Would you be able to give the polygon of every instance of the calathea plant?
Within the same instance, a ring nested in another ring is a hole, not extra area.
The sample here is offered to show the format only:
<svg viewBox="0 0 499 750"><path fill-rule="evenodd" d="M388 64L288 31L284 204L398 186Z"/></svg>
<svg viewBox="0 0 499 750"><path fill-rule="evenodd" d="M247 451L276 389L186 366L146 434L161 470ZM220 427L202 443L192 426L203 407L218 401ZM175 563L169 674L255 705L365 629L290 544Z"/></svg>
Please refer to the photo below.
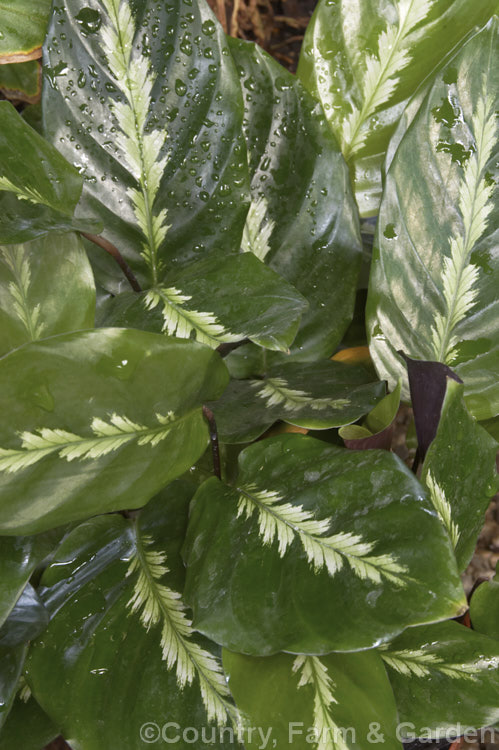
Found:
<svg viewBox="0 0 499 750"><path fill-rule="evenodd" d="M62 0L53 4L44 43L41 115L0 102L0 391L4 418L0 429L0 748L38 749L60 733L74 749L135 748L156 745L357 750L373 743L400 750L404 740L446 737L499 724L497 594L494 581L478 589L471 601L472 630L455 621L469 608L459 576L470 561L490 498L497 491L498 354L496 200L497 21L493 3L461 0L320 1L306 35L297 78L254 45L227 38L203 0ZM414 472L387 448L400 399L412 401L418 445ZM7 61L31 44L9 32L0 50ZM363 318L370 250L367 232L379 214Z"/></svg>

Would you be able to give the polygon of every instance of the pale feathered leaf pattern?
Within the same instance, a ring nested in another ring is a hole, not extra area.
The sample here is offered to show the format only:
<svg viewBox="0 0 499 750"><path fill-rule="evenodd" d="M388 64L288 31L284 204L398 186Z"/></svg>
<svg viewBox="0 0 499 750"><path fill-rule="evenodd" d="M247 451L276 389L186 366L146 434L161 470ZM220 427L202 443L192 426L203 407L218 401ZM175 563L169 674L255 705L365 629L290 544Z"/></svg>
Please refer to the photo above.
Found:
<svg viewBox="0 0 499 750"><path fill-rule="evenodd" d="M165 554L151 549L152 539L146 535L142 536L136 531L136 552L130 563L127 575L136 577L133 593L128 605L133 613L139 613L141 621L148 631L154 625L161 625L160 643L163 657L168 670L175 668L178 686L182 689L191 683L198 677L202 699L207 712L208 720L216 722L220 725L225 725L228 718L237 723L237 711L228 699L230 694L220 664L213 655L191 640L195 633L180 594L174 591L164 584L161 579L168 573Z"/></svg>
<svg viewBox="0 0 499 750"><path fill-rule="evenodd" d="M326 667L317 656L298 655L293 664L293 672L301 672L298 688L310 685L314 692L314 705L313 716L317 750L349 750L341 729L334 720L331 714L331 707L337 703L333 693L335 687Z"/></svg>
<svg viewBox="0 0 499 750"><path fill-rule="evenodd" d="M159 156L166 139L166 130L153 130L146 132L147 118L152 105L151 93L155 78L147 58L134 50L135 22L127 0L102 0L111 22L103 25L101 30L103 46L110 70L124 99L118 102L113 100L111 107L120 129L116 141L132 174L139 184L139 188L130 188L127 192L132 202L136 219L145 239L142 248L142 255L151 270L153 284L157 283L160 266L158 251L170 227L166 223L166 209L154 213L154 204L168 158Z"/></svg>
<svg viewBox="0 0 499 750"><path fill-rule="evenodd" d="M191 296L185 294L173 287L158 287L148 291L144 299L145 309L152 310L161 304L164 322L163 331L169 335L174 335L180 338L190 338L193 333L198 341L215 348L222 342L232 342L245 338L244 334L235 335L226 330L219 322L214 314L210 312L202 312L191 309L185 304L191 300Z"/></svg>
<svg viewBox="0 0 499 750"><path fill-rule="evenodd" d="M41 428L36 432L24 432L19 434L23 445L18 449L0 449L0 471L12 473L22 470L36 463L52 453L58 453L59 457L71 461L77 459L84 460L100 458L135 440L139 446L148 445L155 446L169 434L175 420L175 415L171 412L166 415L156 414L159 426L151 428L134 422L124 416L113 413L107 422L99 418L94 418L90 424L94 437L82 437L62 429Z"/></svg>
<svg viewBox="0 0 499 750"><path fill-rule="evenodd" d="M46 200L39 191L34 188L27 186L17 186L11 182L6 176L0 176L0 190L11 192L17 195L17 197L35 204L42 204L51 206L51 203Z"/></svg>
<svg viewBox="0 0 499 750"><path fill-rule="evenodd" d="M4 260L12 275L14 280L8 284L8 288L12 302L12 309L23 325L30 339L34 341L40 338L45 326L40 320L40 304L31 305L29 301L29 294L31 282L31 271L28 257L24 246L3 246L0 250Z"/></svg>
<svg viewBox="0 0 499 750"><path fill-rule="evenodd" d="M255 381L252 386L258 390L258 396L266 400L268 406L282 405L285 410L290 411L297 411L306 407L319 411L328 408L341 408L350 404L350 399L337 399L315 398L304 391L291 388L285 379L280 377L267 378L263 381Z"/></svg>
<svg viewBox="0 0 499 750"><path fill-rule="evenodd" d="M433 0L398 0L399 20L398 25L391 25L382 31L378 39L378 55L367 56L365 63L365 75L361 85L363 101L361 107L355 107L343 123L342 131L343 152L346 159L361 149L369 132L368 121L381 105L386 104L396 89L400 79L398 74L409 64L412 54L407 38L412 31L429 13Z"/></svg>
<svg viewBox="0 0 499 750"><path fill-rule="evenodd" d="M277 538L279 554L282 558L294 540L298 539L304 548L308 561L317 573L325 567L332 577L339 572L346 561L356 576L379 584L383 577L400 587L407 585L401 576L407 571L393 556L388 554L375 556L370 554L375 547L374 543L364 541L361 536L350 532L341 532L327 536L331 523L329 519L316 520L311 512L285 501L277 491L260 490L252 483L239 488L238 517L244 515L248 520L256 511L258 515L260 537L265 545L271 545Z"/></svg>
<svg viewBox="0 0 499 750"><path fill-rule="evenodd" d="M452 518L452 508L441 486L435 480L429 471L424 481L429 491L431 501L441 520L455 549L459 540L460 534L459 528Z"/></svg>
<svg viewBox="0 0 499 750"><path fill-rule="evenodd" d="M391 651L389 646L384 646L379 649L382 660L390 667L404 676L426 677L431 676L432 671L437 671L453 679L474 680L481 671L480 666L475 664L450 664L445 662L444 658L434 653L425 651L421 649L411 649ZM499 659L497 659L497 666L499 666Z"/></svg>
<svg viewBox="0 0 499 750"><path fill-rule="evenodd" d="M268 203L265 197L261 196L257 201L251 203L246 219L241 242L241 250L244 252L251 252L263 261L270 250L269 241L275 226L275 222L268 218Z"/></svg>
<svg viewBox="0 0 499 750"><path fill-rule="evenodd" d="M456 359L458 338L454 333L457 324L464 319L477 300L479 269L469 261L474 247L486 229L489 216L493 207L491 199L494 186L487 184L485 170L495 145L496 121L493 98L487 95L485 80L482 94L472 119L472 129L475 142L474 152L466 162L460 184L459 195L459 207L462 217L462 235L450 239L450 256L445 257L443 265L443 292L445 312L437 314L432 329L432 342L434 359L449 365Z"/></svg>

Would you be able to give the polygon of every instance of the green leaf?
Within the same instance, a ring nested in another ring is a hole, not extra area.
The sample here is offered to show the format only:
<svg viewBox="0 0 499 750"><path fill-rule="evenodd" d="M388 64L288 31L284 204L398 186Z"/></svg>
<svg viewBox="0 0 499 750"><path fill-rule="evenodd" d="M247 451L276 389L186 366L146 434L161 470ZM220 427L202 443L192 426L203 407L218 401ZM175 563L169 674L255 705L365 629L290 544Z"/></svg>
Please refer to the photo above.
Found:
<svg viewBox="0 0 499 750"><path fill-rule="evenodd" d="M494 165L497 159L497 141L495 116L497 89L497 19L468 41L437 77L401 142L389 169L379 220L378 238L373 261L367 310L371 352L378 372L393 384L402 375L407 383L403 361L397 352L401 350L412 358L442 362L451 366L464 382L467 406L477 419L488 419L499 411L499 323L497 289L499 278L498 255L494 248L498 204L494 200Z"/></svg>
<svg viewBox="0 0 499 750"><path fill-rule="evenodd" d="M0 647L15 647L35 638L45 629L48 623L48 613L33 587L28 583L17 601L9 616L0 629Z"/></svg>
<svg viewBox="0 0 499 750"><path fill-rule="evenodd" d="M24 242L53 230L69 230L80 227L79 221L72 222L72 217L81 194L83 180L76 169L52 146L39 134L28 125L9 102L0 102L0 118L2 125L0 132L0 242L7 243ZM83 220L82 228L91 231L97 228L95 222Z"/></svg>
<svg viewBox="0 0 499 750"><path fill-rule="evenodd" d="M298 68L298 75L308 88L321 102L329 122L350 165L361 216L371 216L377 213L382 190L381 179L383 161L390 138L408 100L430 73L475 25L485 23L498 8L494 0L471 4L466 0L364 0L354 6L347 0L321 0L307 29Z"/></svg>
<svg viewBox="0 0 499 750"><path fill-rule="evenodd" d="M0 750L10 750L14 747L20 747L24 750L39 750L59 735L59 731L42 710L34 698L29 697L25 700L18 696L14 701L6 721L0 733Z"/></svg>
<svg viewBox="0 0 499 750"><path fill-rule="evenodd" d="M134 330L101 329L96 331L68 334L24 346L0 360L0 387L2 412L5 416L0 435L0 531L7 534L32 533L98 513L142 506L164 485L187 470L205 451L208 436L201 410L202 403L219 395L228 380L226 369L218 355L203 346Z"/></svg>
<svg viewBox="0 0 499 750"><path fill-rule="evenodd" d="M15 747L21 747L25 750L39 750L48 744L60 734L59 730L55 726L32 697L26 700L18 696L14 701L6 721L0 733L0 750L11 750Z"/></svg>
<svg viewBox="0 0 499 750"><path fill-rule="evenodd" d="M499 647L498 643L455 622L447 622L424 627L410 628L391 643L381 648L379 652L386 666L394 690L403 734L410 730L409 739L438 737L438 732L446 732L458 726L479 727L492 725L499 720Z"/></svg>
<svg viewBox="0 0 499 750"><path fill-rule="evenodd" d="M194 336L197 340L215 348L222 342L230 342L248 338L264 347L286 351L295 337L302 311L307 307L307 302L294 288L251 254L231 255L212 253L206 259L192 264L182 272L173 276L168 287L156 287L140 296L132 293L125 293L111 299L101 311L100 321L107 325L120 325L166 333L183 338Z"/></svg>
<svg viewBox="0 0 499 750"><path fill-rule="evenodd" d="M310 429L326 429L355 421L368 411L385 393L385 385L381 382L370 382L372 376L363 368L327 360L310 363L291 363L270 367L264 379L255 380L232 381L220 399L209 404L215 415L221 441L229 443L250 442L261 435L269 427L278 420Z"/></svg>
<svg viewBox="0 0 499 750"><path fill-rule="evenodd" d="M308 747L320 750L364 750L372 741L382 742L385 749L396 750L402 749L396 737L397 712L392 690L379 655L373 651L356 654L332 654L322 657L302 655L295 657L285 654L264 658L249 657L223 650L223 661L228 677L228 683L237 705L254 731L244 735L246 750L258 750L268 738L266 747Z"/></svg>
<svg viewBox="0 0 499 750"><path fill-rule="evenodd" d="M7 99L20 100L24 102L31 103L38 101L41 93L41 67L39 63L33 60L28 62L7 64L0 65L0 91L4 94Z"/></svg>
<svg viewBox="0 0 499 750"><path fill-rule="evenodd" d="M361 248L358 221L347 169L323 114L299 81L256 45L230 39L229 45L238 69L245 106L244 130L248 151L252 203L246 220L242 248L254 253L294 285L309 301L309 310L304 315L298 336L292 349L293 357L307 360L330 356L340 341L352 317Z"/></svg>
<svg viewBox="0 0 499 750"><path fill-rule="evenodd" d="M45 36L51 5L50 0L2 0L2 23L0 41L0 62L20 62L37 58L41 56L41 46Z"/></svg>
<svg viewBox="0 0 499 750"><path fill-rule="evenodd" d="M366 417L361 425L348 425L340 428L339 435L345 442L348 448L364 450L371 448L383 447L389 451L393 435L393 424L399 408L402 383L400 378L396 388L382 399Z"/></svg>
<svg viewBox="0 0 499 750"><path fill-rule="evenodd" d="M82 8L81 0L65 0L56 6L47 35L45 73L47 80L43 96L45 132L50 141L80 169L85 180L83 203L85 211L98 214L105 224L105 236L117 246L144 286L170 285L168 276L174 266L185 265L212 250L232 251L238 248L249 201L247 159L241 131L242 103L237 77L223 34L207 5L176 0L167 4L146 0L140 4L123 0L104 0L97 8ZM103 275L103 286L115 288L116 277Z"/></svg>
<svg viewBox="0 0 499 750"><path fill-rule="evenodd" d="M58 536L54 532L27 537L1 537L0 550L0 626L4 623L29 580L36 567L47 555L58 540Z"/></svg>
<svg viewBox="0 0 499 750"><path fill-rule="evenodd" d="M470 606L470 613L473 629L488 636L499 640L499 563L498 565L494 579L481 583L472 595Z"/></svg>
<svg viewBox="0 0 499 750"><path fill-rule="evenodd" d="M17 690L27 651L27 646L23 644L14 648L0 647L0 661L1 665L0 674L0 731L5 722L14 701Z"/></svg>
<svg viewBox="0 0 499 750"><path fill-rule="evenodd" d="M229 649L253 655L268 655L280 650L321 654L329 651L365 649L411 625L456 615L466 607L450 545L436 516L430 510L421 485L397 457L385 451L351 452L305 436L287 435L253 444L239 455L240 474L234 486L228 486L212 477L199 488L193 501L184 551L187 573L185 595L194 612L194 625L202 632Z"/></svg>
<svg viewBox="0 0 499 750"><path fill-rule="evenodd" d="M217 729L216 722L224 723L229 715L235 715L214 646L194 634L181 598L184 573L179 553L186 527L191 485L185 482L176 482L160 495L133 522L118 516L100 516L79 526L67 537L41 581L41 595L52 614L50 625L41 640L32 645L28 665L27 678L36 699L70 742L89 750L101 750L102 746L125 747L141 744L141 727L147 722L156 722L161 727L168 722L177 722L181 731L186 727L203 727ZM233 746L229 743L221 742L220 747ZM174 726L166 732L174 733Z"/></svg>
<svg viewBox="0 0 499 750"><path fill-rule="evenodd" d="M455 381L448 378L446 392L436 436L427 452L423 467L422 479L428 489L428 495L448 534L455 549L459 570L464 571L473 554L477 540L484 523L485 514L491 498L498 489L496 463L497 443L469 414L463 402L463 386Z"/></svg>
<svg viewBox="0 0 499 750"><path fill-rule="evenodd" d="M0 245L0 356L25 343L65 332L92 327L94 322L95 300L95 287L91 268L80 240L75 234L62 235L51 234L23 245Z"/></svg>

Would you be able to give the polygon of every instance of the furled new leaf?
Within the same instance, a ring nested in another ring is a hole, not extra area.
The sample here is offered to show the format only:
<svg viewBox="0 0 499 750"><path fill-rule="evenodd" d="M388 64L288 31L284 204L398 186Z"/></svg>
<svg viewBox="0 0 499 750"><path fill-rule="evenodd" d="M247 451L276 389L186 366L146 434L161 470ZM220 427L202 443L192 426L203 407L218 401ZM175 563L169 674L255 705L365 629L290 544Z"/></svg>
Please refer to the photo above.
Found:
<svg viewBox="0 0 499 750"><path fill-rule="evenodd" d="M22 245L0 245L0 356L25 343L58 334L92 327L94 322L95 300L95 287L91 268L80 239L73 233L56 235L52 234Z"/></svg>
<svg viewBox="0 0 499 750"><path fill-rule="evenodd" d="M372 376L365 368L326 360L312 363L293 363L270 366L264 379L238 381L233 379L219 401L208 404L215 414L221 440L228 443L249 442L258 437L276 421L281 420L291 424L312 429L325 429L354 422L372 408L385 394L385 384L378 381L372 382Z"/></svg>
<svg viewBox="0 0 499 750"><path fill-rule="evenodd" d="M375 725L384 736L383 747L392 750L401 750L400 742L396 738L396 707L392 690L379 655L373 651L356 654L331 654L323 657L300 655L296 657L284 654L263 658L244 656L224 650L223 661L230 688L238 707L255 731L243 734L246 750L257 750L268 737L267 748L308 747L312 750L364 750L375 738Z"/></svg>
<svg viewBox="0 0 499 750"><path fill-rule="evenodd" d="M19 63L41 57L41 48L45 35L51 7L50 0L3 0L1 10L0 63Z"/></svg>
<svg viewBox="0 0 499 750"><path fill-rule="evenodd" d="M446 622L418 628L410 628L391 643L381 648L379 652L386 666L396 699L403 735L407 730L406 722L410 727L410 736L438 737L438 731L443 732L465 726L478 728L499 722L499 643L455 622ZM457 731L457 738L463 732Z"/></svg>
<svg viewBox="0 0 499 750"><path fill-rule="evenodd" d="M0 434L0 531L7 534L31 533L107 511L141 507L164 485L187 470L204 452L207 442L207 430L201 412L201 403L220 394L228 379L226 369L218 355L201 345L134 330L100 329L93 331L62 335L24 346L0 360L1 409L5 417Z"/></svg>
<svg viewBox="0 0 499 750"><path fill-rule="evenodd" d="M104 220L105 236L119 248L145 287L160 284L171 286L167 278L173 266L186 264L213 249L233 251L238 248L249 201L246 153L241 131L242 105L237 78L224 36L206 3L158 3L151 0L136 4L127 0L106 0L85 8L79 0L65 0L56 6L47 35L45 63L44 120L47 137L82 173L85 180L83 205ZM112 276L103 277L104 286L116 284Z"/></svg>
<svg viewBox="0 0 499 750"><path fill-rule="evenodd" d="M307 308L307 301L291 285L251 254L227 255L212 253L206 259L189 265L187 269L172 276L169 287L164 286L154 287L140 296L132 293L125 293L111 299L100 312L100 321L107 325L119 325L161 332L183 338L191 337L214 348L225 342L232 342L248 338L262 346L287 352L295 336L302 311Z"/></svg>
<svg viewBox="0 0 499 750"><path fill-rule="evenodd" d="M392 383L405 374L404 362L397 353L400 349L412 358L441 362L451 366L465 383L465 395L468 408L479 419L489 418L499 412L499 321L497 291L499 280L499 256L497 250L497 207L494 172L497 156L496 99L498 90L497 39L498 21L494 20L469 40L438 75L400 144L389 169L380 215L378 237L374 255L367 311L372 356L380 375Z"/></svg>
<svg viewBox="0 0 499 750"><path fill-rule="evenodd" d="M389 140L409 98L442 60L476 24L484 24L498 8L494 0L471 4L466 0L366 0L353 4L347 0L321 0L307 29L299 63L298 74L308 88L321 102L329 122L342 147L344 154L350 165L361 215L368 216L377 214L382 190L381 182L382 166Z"/></svg>
<svg viewBox="0 0 499 750"><path fill-rule="evenodd" d="M30 651L27 678L36 699L55 723L61 726L65 737L88 750L98 750L107 745L126 747L152 738L150 734L140 734L141 727L172 722L166 731L169 738L186 727L206 728L208 735L236 715L217 654L217 647L195 635L181 597L184 573L179 553L186 527L191 485L177 481L160 495L132 522L115 515L93 519L79 526L67 537L41 581L41 595L53 616L48 629ZM222 741L217 747L233 747ZM69 683L75 687L70 691L65 687Z"/></svg>
<svg viewBox="0 0 499 750"><path fill-rule="evenodd" d="M92 220L73 220L73 215L81 194L83 179L75 168L19 115L10 102L0 102L0 243L25 242L53 230L69 231L73 228L95 232L100 226Z"/></svg>
<svg viewBox="0 0 499 750"><path fill-rule="evenodd" d="M428 496L448 533L454 547L459 569L464 570L472 557L480 531L483 526L485 513L491 498L498 489L496 463L497 443L469 414L463 402L463 386L453 380L447 379L447 390L436 435L426 455L421 478L428 488Z"/></svg>
<svg viewBox="0 0 499 750"><path fill-rule="evenodd" d="M239 72L245 108L243 125L248 151L252 202L246 221L241 249L254 253L297 287L309 302L309 309L305 314L291 354L303 360L329 356L334 351L351 319L360 260L360 236L348 173L337 144L331 134L323 113L299 81L256 45L230 39L229 45Z"/></svg>
<svg viewBox="0 0 499 750"><path fill-rule="evenodd" d="M435 514L431 512L422 487L397 457L384 451L351 452L305 436L285 435L253 444L239 455L240 475L231 487L212 477L202 485L193 500L184 553L187 569L185 596L194 611L194 624L199 630L233 651L266 656L281 650L319 654L335 650L365 649L411 625L455 615L466 606L449 541Z"/></svg>

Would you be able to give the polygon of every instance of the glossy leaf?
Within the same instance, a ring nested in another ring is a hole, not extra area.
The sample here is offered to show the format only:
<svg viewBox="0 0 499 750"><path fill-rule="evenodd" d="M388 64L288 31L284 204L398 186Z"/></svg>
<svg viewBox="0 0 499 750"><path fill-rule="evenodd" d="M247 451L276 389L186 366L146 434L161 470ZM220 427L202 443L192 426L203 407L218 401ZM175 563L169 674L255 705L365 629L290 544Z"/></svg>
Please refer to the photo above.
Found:
<svg viewBox="0 0 499 750"><path fill-rule="evenodd" d="M380 375L392 383L405 372L398 350L413 358L441 362L450 366L464 382L467 405L474 416L485 420L499 411L499 387L497 377L499 362L499 339L497 289L499 277L498 255L494 245L497 228L497 206L493 194L494 164L497 158L497 140L494 98L497 94L497 21L491 21L486 28L471 38L439 74L402 140L390 166L380 213L378 237L374 255L367 311L372 356Z"/></svg>
<svg viewBox="0 0 499 750"><path fill-rule="evenodd" d="M212 253L208 258L190 265L187 269L171 278L169 287L156 287L141 295L126 293L111 299L101 311L100 319L104 324L138 328L171 334L183 338L192 337L215 348L223 342L230 342L248 338L264 347L286 351L295 337L302 311L307 308L307 302L294 288L250 253L229 256Z"/></svg>
<svg viewBox="0 0 499 750"><path fill-rule="evenodd" d="M187 572L185 595L194 612L194 625L202 632L231 650L254 655L268 655L281 650L321 654L329 651L365 649L411 625L456 615L466 607L450 545L436 516L430 510L421 485L397 457L384 451L350 452L301 435L286 435L253 444L239 455L240 474L234 486L229 486L212 477L195 493L184 550Z"/></svg>
<svg viewBox="0 0 499 750"><path fill-rule="evenodd" d="M15 747L21 747L25 750L39 750L44 747L61 733L42 710L36 701L31 697L26 701L19 697L16 697L6 720L0 732L0 750L11 750Z"/></svg>
<svg viewBox="0 0 499 750"><path fill-rule="evenodd" d="M383 382L371 382L371 375L366 369L327 360L310 363L291 363L270 367L265 378L257 380L232 381L220 399L209 404L215 415L220 437L223 442L232 443L249 442L258 437L276 421L281 420L291 424L312 429L325 429L356 421L384 396L385 386Z"/></svg>
<svg viewBox="0 0 499 750"><path fill-rule="evenodd" d="M498 8L493 0L472 4L464 0L362 0L354 5L346 0L321 0L307 29L302 49L298 70L299 77L322 104L330 124L340 143L351 168L361 215L370 216L377 213L382 190L381 181L383 159L392 133L409 99L418 87L443 59L475 25L485 23Z"/></svg>
<svg viewBox="0 0 499 750"><path fill-rule="evenodd" d="M228 678L228 683L237 705L246 717L249 726L255 728L251 735L247 732L243 736L247 750L258 750L266 741L266 747L307 747L323 750L363 750L376 740L391 750L401 750L401 744L396 738L397 711L391 687L379 655L373 651L356 654L332 654L322 657L302 655L295 657L285 654L264 658L244 656L223 650L223 662Z"/></svg>
<svg viewBox="0 0 499 750"><path fill-rule="evenodd" d="M50 0L4 0L1 5L2 20L0 42L0 62L20 62L41 57L41 47L46 31L51 5Z"/></svg>
<svg viewBox="0 0 499 750"><path fill-rule="evenodd" d="M0 647L0 662L1 666L0 673L0 730L5 722L13 703L26 656L27 646L21 645L14 648Z"/></svg>
<svg viewBox="0 0 499 750"><path fill-rule="evenodd" d="M7 99L19 100L28 103L33 103L39 100L41 92L41 65L36 61L30 61L22 63L16 63L0 65L0 90Z"/></svg>
<svg viewBox="0 0 499 750"><path fill-rule="evenodd" d="M51 234L23 245L0 245L0 356L25 343L65 332L92 327L94 322L95 300L95 287L91 268L80 239L75 234L62 235Z"/></svg>
<svg viewBox="0 0 499 750"><path fill-rule="evenodd" d="M229 39L230 50L238 68L245 107L244 130L248 151L252 201L243 236L243 249L254 253L294 285L309 301L309 311L304 315L300 331L292 349L293 357L303 360L329 356L337 346L352 317L361 250L358 222L347 169L322 112L299 81L256 45Z"/></svg>
<svg viewBox="0 0 499 750"><path fill-rule="evenodd" d="M470 615L473 627L477 631L497 640L499 640L499 564L497 570L495 577L491 580L481 583L475 591L472 596L470 604Z"/></svg>
<svg viewBox="0 0 499 750"><path fill-rule="evenodd" d="M237 77L223 34L206 4L174 2L167 4L148 0L138 4L123 0L105 0L96 7L82 7L80 0L65 0L56 6L47 37L44 72L48 80L43 93L44 120L47 137L82 173L85 180L83 210L97 214L105 224L105 236L117 246L145 287L159 283L169 285L169 275L174 267L185 265L213 250L237 251L249 202L246 152L241 132L242 104ZM116 275L103 276L104 286L115 288Z"/></svg>
<svg viewBox="0 0 499 750"><path fill-rule="evenodd" d="M228 379L225 367L217 354L200 345L133 330L101 329L96 331L68 334L24 346L0 360L0 387L2 412L5 417L1 433L0 531L7 534L32 533L107 511L140 507L167 483L187 470L205 451L208 435L201 411L202 402L220 394Z"/></svg>
<svg viewBox="0 0 499 750"><path fill-rule="evenodd" d="M407 729L403 723L410 723L412 736L438 736L438 732L460 727L479 727L491 725L499 721L499 643L453 621L424 627L410 628L379 652L386 666L396 699L403 734Z"/></svg>
<svg viewBox="0 0 499 750"><path fill-rule="evenodd" d="M234 712L214 646L194 635L180 596L184 574L179 552L185 531L191 488L186 482L176 482L151 503L134 522L115 515L95 518L79 526L66 539L43 576L41 594L52 616L48 629L30 651L27 678L36 699L56 724L60 725L68 742L89 750L99 750L106 745L126 747L144 742L152 736L144 733L149 728L175 721L181 733L185 727L206 727L210 733L210 720L226 721L226 712ZM175 726L168 725L167 736L175 733ZM221 741L220 747L233 746ZM68 683L76 689L67 690Z"/></svg>
<svg viewBox="0 0 499 750"><path fill-rule="evenodd" d="M59 540L58 533L51 532L49 533L26 537L0 537L0 627L4 623L29 580L36 567L47 555Z"/></svg>
<svg viewBox="0 0 499 750"><path fill-rule="evenodd" d="M0 647L7 647L11 648L22 644L37 637L46 627L48 623L48 613L39 598L34 588L28 583L12 610L9 616L0 629Z"/></svg>
<svg viewBox="0 0 499 750"><path fill-rule="evenodd" d="M472 557L490 500L499 487L496 468L497 443L469 414L463 402L463 386L449 379L436 436L429 449L424 462L422 478L428 489L430 498L454 546L459 569L464 570Z"/></svg>

